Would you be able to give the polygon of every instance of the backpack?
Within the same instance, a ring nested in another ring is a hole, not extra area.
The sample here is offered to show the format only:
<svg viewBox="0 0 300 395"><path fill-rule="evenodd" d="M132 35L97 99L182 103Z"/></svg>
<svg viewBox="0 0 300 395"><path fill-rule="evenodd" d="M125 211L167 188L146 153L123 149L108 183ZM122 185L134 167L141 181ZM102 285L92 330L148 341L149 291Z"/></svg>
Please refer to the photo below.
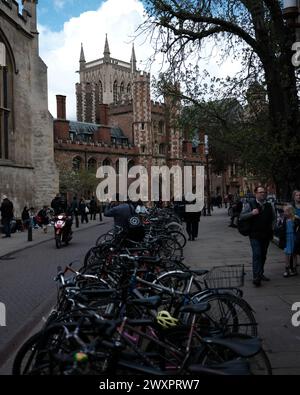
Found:
<svg viewBox="0 0 300 395"><path fill-rule="evenodd" d="M144 239L145 233L144 227L139 217L135 212L135 211L134 207L130 204L129 204L131 215L128 219L127 224L128 234L128 238L131 240L138 242L142 241Z"/></svg>
<svg viewBox="0 0 300 395"><path fill-rule="evenodd" d="M142 224L142 223L138 215L136 215L135 210L133 206L134 205L129 204L131 215L128 219L128 229L134 229L143 227Z"/></svg>
<svg viewBox="0 0 300 395"><path fill-rule="evenodd" d="M238 216L237 224L237 228L240 234L244 236L249 236L251 231L252 225L252 218L241 220ZM251 210L253 210L253 206L251 202L249 202L249 203Z"/></svg>

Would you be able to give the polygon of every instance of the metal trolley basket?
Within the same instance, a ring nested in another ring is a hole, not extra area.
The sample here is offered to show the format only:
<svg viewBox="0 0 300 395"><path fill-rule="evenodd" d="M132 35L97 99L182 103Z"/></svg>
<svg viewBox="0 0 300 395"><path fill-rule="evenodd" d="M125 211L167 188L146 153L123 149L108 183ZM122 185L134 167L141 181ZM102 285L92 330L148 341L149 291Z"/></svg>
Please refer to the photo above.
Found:
<svg viewBox="0 0 300 395"><path fill-rule="evenodd" d="M211 288L223 288L242 287L244 284L244 275L245 277L244 265L228 265L226 266L218 266L214 267L205 275L204 280L206 287Z"/></svg>

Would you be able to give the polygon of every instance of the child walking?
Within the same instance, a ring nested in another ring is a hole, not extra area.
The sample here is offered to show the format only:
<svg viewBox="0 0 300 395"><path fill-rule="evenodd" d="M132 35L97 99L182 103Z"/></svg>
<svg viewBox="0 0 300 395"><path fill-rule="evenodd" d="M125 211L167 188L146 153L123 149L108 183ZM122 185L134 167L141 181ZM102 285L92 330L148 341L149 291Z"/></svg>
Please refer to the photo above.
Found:
<svg viewBox="0 0 300 395"><path fill-rule="evenodd" d="M294 252L295 248L296 232L295 213L295 209L290 205L284 206L284 230L283 234L284 240L283 239L286 264L286 269L283 275L285 277L289 277L297 275L296 264L295 265Z"/></svg>

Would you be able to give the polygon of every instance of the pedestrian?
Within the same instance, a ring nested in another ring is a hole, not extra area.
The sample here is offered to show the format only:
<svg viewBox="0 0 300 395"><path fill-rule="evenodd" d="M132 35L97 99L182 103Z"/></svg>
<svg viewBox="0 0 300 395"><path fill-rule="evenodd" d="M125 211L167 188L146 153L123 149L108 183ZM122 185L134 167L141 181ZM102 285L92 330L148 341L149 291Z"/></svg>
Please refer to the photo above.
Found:
<svg viewBox="0 0 300 395"><path fill-rule="evenodd" d="M92 197L89 204L90 216L90 220L96 220L97 206L97 202L94 196L92 196Z"/></svg>
<svg viewBox="0 0 300 395"><path fill-rule="evenodd" d="M39 222L43 229L44 233L47 233L47 227L49 223L48 210L48 206L46 205L44 205L42 209L38 212Z"/></svg>
<svg viewBox="0 0 300 395"><path fill-rule="evenodd" d="M88 217L89 210L84 198L81 198L79 204L79 212L81 216L81 224L85 223L84 222L88 223L89 222Z"/></svg>
<svg viewBox="0 0 300 395"><path fill-rule="evenodd" d="M227 226L236 228L237 226L237 224L235 223L238 219L241 213L243 208L243 204L240 198L241 197L236 197L235 201L232 203L231 208L231 220L229 225Z"/></svg>
<svg viewBox="0 0 300 395"><path fill-rule="evenodd" d="M295 208L291 205L285 205L284 208L284 217L283 222L280 227L281 230L279 234L279 246L284 250L285 256L285 264L286 268L283 276L288 277L297 275L296 265L295 258L295 249L296 233L299 228L300 224L300 220L295 217Z"/></svg>
<svg viewBox="0 0 300 395"><path fill-rule="evenodd" d="M135 208L131 201L124 202L120 202L117 193L116 201L112 202L105 207L104 214L105 217L114 217L114 226L123 228L123 234L126 234L130 240L138 241L142 241L145 235L144 228L141 222L138 218L135 212ZM130 218L137 217L135 223L136 221L136 226L129 227Z"/></svg>
<svg viewBox="0 0 300 395"><path fill-rule="evenodd" d="M186 230L188 235L188 239L189 241L193 241L197 239L198 235L199 224L201 216L201 211L187 211L187 205L192 205L196 204L196 200L191 201L193 202L187 202L189 201L185 200L185 205L184 220L186 223Z"/></svg>
<svg viewBox="0 0 300 395"><path fill-rule="evenodd" d="M224 197L223 201L224 199L224 203L226 210L227 208L227 207L229 200L227 193Z"/></svg>
<svg viewBox="0 0 300 395"><path fill-rule="evenodd" d="M218 208L222 208L222 200L223 200L221 195L219 193L216 198L216 203L218 207Z"/></svg>
<svg viewBox="0 0 300 395"><path fill-rule="evenodd" d="M65 198L63 197L58 193L51 203L51 208L53 208L55 216L66 212L67 208L67 203Z"/></svg>
<svg viewBox="0 0 300 395"><path fill-rule="evenodd" d="M77 228L79 227L79 220L78 216L79 212L79 206L77 198L77 196L74 196L72 201L71 204L70 210L72 214L75 218L76 229Z"/></svg>
<svg viewBox="0 0 300 395"><path fill-rule="evenodd" d="M30 224L30 217L29 208L28 210L27 206L24 206L21 216L23 227L23 229L27 230Z"/></svg>
<svg viewBox="0 0 300 395"><path fill-rule="evenodd" d="M271 280L264 275L264 270L269 244L273 237L273 223L275 220L275 214L272 205L266 201L266 196L265 189L260 186L255 188L255 199L245 203L240 217L241 220L250 220L250 228L249 235L252 252L253 280L253 284L256 286L260 286L262 281L267 281Z"/></svg>
<svg viewBox="0 0 300 395"><path fill-rule="evenodd" d="M295 218L297 222L300 221L300 190L295 190L292 195L292 206L294 207L295 213ZM297 265L297 258L299 254L300 256L300 229L298 228L296 228L296 234L294 252L294 261L296 267Z"/></svg>
<svg viewBox="0 0 300 395"><path fill-rule="evenodd" d="M135 211L138 214L149 214L149 212L147 208L144 204L144 203L140 198L137 202L137 205Z"/></svg>
<svg viewBox="0 0 300 395"><path fill-rule="evenodd" d="M0 208L1 216L1 220L3 227L3 233L5 234L4 238L8 238L11 237L11 222L13 218L13 213L14 209L13 204L7 197L8 196L4 195L2 197L2 203Z"/></svg>

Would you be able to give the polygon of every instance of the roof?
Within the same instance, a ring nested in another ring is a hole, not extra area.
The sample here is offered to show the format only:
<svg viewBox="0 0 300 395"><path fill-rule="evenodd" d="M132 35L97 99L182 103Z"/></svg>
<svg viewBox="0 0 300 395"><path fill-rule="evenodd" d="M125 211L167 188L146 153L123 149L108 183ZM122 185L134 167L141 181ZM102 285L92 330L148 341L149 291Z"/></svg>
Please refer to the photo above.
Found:
<svg viewBox="0 0 300 395"><path fill-rule="evenodd" d="M94 134L94 132L96 132L100 126L101 125L90 123L82 122L70 121L69 124L69 132L71 132L77 134Z"/></svg>
<svg viewBox="0 0 300 395"><path fill-rule="evenodd" d="M91 136L97 131L99 127L104 127L109 129L110 131L111 137L119 140L122 139L127 140L127 138L124 134L123 130L119 127L115 126L110 126L91 123L84 122L70 121L69 122L69 131L70 133L74 133L76 135L87 135Z"/></svg>
<svg viewBox="0 0 300 395"><path fill-rule="evenodd" d="M113 137L119 139L127 139L127 138L124 134L121 128L117 127L111 127L111 137Z"/></svg>

